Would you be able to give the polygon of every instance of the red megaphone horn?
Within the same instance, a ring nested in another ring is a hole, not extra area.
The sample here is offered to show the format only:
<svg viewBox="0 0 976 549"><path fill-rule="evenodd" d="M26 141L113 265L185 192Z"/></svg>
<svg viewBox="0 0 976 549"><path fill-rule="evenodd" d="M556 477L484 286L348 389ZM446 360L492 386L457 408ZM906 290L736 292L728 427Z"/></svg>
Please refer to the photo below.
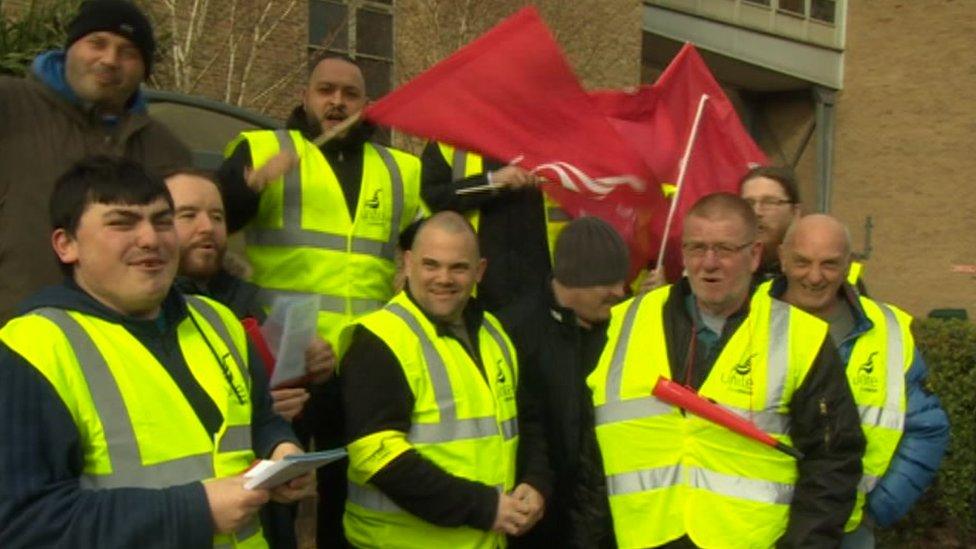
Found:
<svg viewBox="0 0 976 549"><path fill-rule="evenodd" d="M656 383L652 393L657 398L665 402L688 411L697 416L724 427L741 435L757 441L797 459L803 459L803 454L799 450L781 442L759 428L751 422L730 411L725 409L683 386L661 376Z"/></svg>

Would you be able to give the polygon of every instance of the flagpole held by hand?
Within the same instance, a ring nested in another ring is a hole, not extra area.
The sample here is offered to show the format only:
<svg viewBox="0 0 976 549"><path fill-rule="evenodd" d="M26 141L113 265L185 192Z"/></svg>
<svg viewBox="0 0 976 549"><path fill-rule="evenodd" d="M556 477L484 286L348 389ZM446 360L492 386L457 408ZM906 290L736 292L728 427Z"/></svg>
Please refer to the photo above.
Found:
<svg viewBox="0 0 976 549"><path fill-rule="evenodd" d="M669 210L665 225L656 265L656 269L660 269L662 266L673 220L676 210L681 198L681 193L689 159L692 150L698 134L701 119L706 103L709 98L709 94L702 94L699 103L691 131L687 140L685 149L680 162L678 178L676 182L676 187Z"/></svg>
<svg viewBox="0 0 976 549"><path fill-rule="evenodd" d="M316 138L313 142L317 147L320 147L327 142L343 133L358 122L359 122L362 116L362 111L347 118L338 124Z"/></svg>

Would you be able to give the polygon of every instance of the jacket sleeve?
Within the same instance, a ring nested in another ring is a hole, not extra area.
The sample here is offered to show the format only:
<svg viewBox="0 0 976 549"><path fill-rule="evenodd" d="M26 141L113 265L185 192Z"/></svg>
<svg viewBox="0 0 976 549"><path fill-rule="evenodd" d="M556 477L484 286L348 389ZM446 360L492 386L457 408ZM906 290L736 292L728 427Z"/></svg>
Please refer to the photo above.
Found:
<svg viewBox="0 0 976 549"><path fill-rule="evenodd" d="M273 404L269 389L269 380L260 355L248 339L248 347L250 371L252 380L251 388L252 408L251 430L252 434L252 446L257 457L266 459L270 457L275 447L284 442L291 442L297 445L301 445L290 424L283 418L273 411Z"/></svg>
<svg viewBox="0 0 976 549"><path fill-rule="evenodd" d="M798 461L798 477L791 504L786 532L776 545L780 547L827 547L839 545L843 532L843 527L852 512L856 494L856 488L861 476L865 439L861 430L859 417L843 366L831 340L828 336L821 347L815 363L793 396L790 406L792 424L791 435L794 444L805 456Z"/></svg>
<svg viewBox="0 0 976 549"><path fill-rule="evenodd" d="M341 393L345 409L346 427L351 443L380 432L393 432L399 438L398 445L406 443L406 434L410 429L414 400L407 381L396 358L383 341L363 327L357 327L350 347L342 360L340 371ZM453 475L423 457L415 450L410 448L396 456L368 479L372 484L405 510L432 524L448 527L465 525L482 530L490 530L496 514L498 498L495 488ZM350 477L356 474L357 458L350 449Z"/></svg>
<svg viewBox="0 0 976 549"><path fill-rule="evenodd" d="M455 211L461 213L478 209L491 201L497 194L490 191L480 192L464 195L456 195L457 190L488 184L486 174L477 174L454 182L452 169L443 157L436 142L429 142L422 154L421 194L423 199L432 212L447 210Z"/></svg>
<svg viewBox="0 0 976 549"><path fill-rule="evenodd" d="M904 432L886 473L868 495L867 508L869 514L879 526L888 527L905 515L934 479L949 441L949 420L937 397L923 388L927 375L927 369L923 358L916 348L913 362L906 376L907 405Z"/></svg>
<svg viewBox="0 0 976 549"><path fill-rule="evenodd" d="M0 418L0 486L0 547L211 547L214 532L204 487L198 482L162 489L127 488L98 490L83 490L78 482L83 469L82 441L71 415L51 384L22 357L0 343Z"/></svg>
<svg viewBox="0 0 976 549"><path fill-rule="evenodd" d="M228 234L242 229L257 213L260 199L260 194L253 191L247 185L244 171L252 166L252 157L247 140L242 140L232 152L231 156L224 160L218 171L217 177L221 187L225 207Z"/></svg>
<svg viewBox="0 0 976 549"><path fill-rule="evenodd" d="M519 376L519 383L516 396L517 400L519 433L519 445L518 449L521 473L519 481L530 485L548 499L553 489L554 474L549 464L548 449L544 428L544 423L541 400L528 384L523 370Z"/></svg>

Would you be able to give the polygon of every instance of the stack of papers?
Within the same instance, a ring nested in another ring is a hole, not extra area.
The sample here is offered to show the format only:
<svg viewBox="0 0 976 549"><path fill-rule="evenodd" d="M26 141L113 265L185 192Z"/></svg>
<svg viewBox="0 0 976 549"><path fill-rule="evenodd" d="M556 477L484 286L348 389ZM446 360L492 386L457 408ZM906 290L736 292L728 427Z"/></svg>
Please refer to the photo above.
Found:
<svg viewBox="0 0 976 549"><path fill-rule="evenodd" d="M343 448L325 451L291 455L277 461L267 460L260 460L246 472L244 476L247 480L243 488L250 490L257 489L271 489L329 463L336 461L346 456L348 452Z"/></svg>

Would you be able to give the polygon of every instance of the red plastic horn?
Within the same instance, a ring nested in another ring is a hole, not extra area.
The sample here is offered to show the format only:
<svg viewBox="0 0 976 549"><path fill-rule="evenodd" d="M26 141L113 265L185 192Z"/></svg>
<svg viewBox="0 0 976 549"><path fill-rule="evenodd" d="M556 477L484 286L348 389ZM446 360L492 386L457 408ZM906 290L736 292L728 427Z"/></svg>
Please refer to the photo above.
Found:
<svg viewBox="0 0 976 549"><path fill-rule="evenodd" d="M799 460L803 458L802 452L777 440L746 419L706 399L698 394L679 384L662 376L658 379L652 392L653 396L663 401L685 410L697 416L773 448Z"/></svg>

